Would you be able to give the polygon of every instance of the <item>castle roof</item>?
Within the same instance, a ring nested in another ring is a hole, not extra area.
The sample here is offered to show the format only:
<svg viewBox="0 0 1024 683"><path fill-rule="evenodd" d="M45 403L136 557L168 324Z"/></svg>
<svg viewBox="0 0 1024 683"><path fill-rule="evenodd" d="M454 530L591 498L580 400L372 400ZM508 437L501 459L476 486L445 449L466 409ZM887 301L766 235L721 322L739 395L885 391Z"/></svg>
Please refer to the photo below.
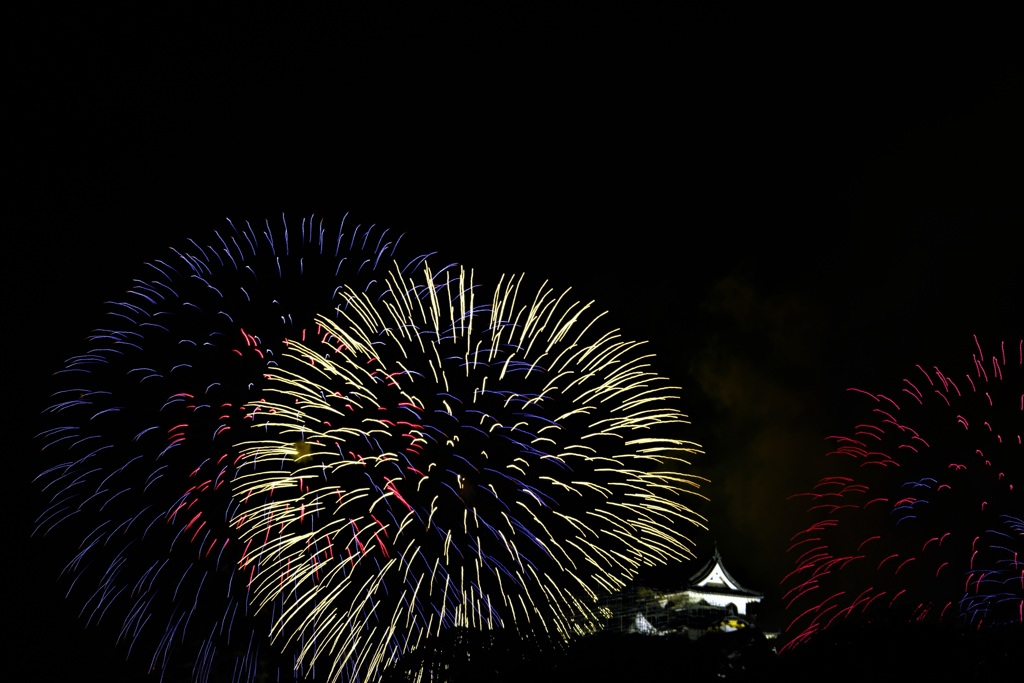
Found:
<svg viewBox="0 0 1024 683"><path fill-rule="evenodd" d="M687 586L687 590L693 592L705 592L719 594L724 594L761 599L763 594L743 587L724 567L720 553L716 547L714 554L690 579Z"/></svg>

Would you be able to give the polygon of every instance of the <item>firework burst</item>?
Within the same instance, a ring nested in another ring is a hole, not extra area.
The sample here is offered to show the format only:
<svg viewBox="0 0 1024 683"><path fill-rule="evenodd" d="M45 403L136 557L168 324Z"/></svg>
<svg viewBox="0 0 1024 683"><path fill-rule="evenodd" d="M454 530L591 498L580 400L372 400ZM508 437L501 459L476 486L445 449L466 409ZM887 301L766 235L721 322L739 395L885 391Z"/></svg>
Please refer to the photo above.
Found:
<svg viewBox="0 0 1024 683"><path fill-rule="evenodd" d="M979 626L1024 621L1024 534L1021 481L1024 470L1024 348L1021 341L1000 344L986 354L977 339L971 363L956 373L918 365L893 393L884 394L853 390L867 406L863 418L849 434L832 437L834 472L800 497L808 502L812 523L793 538L794 570L783 580L791 648L841 620L899 616L911 620Z"/></svg>
<svg viewBox="0 0 1024 683"><path fill-rule="evenodd" d="M327 228L310 220L299 225L229 226L205 246L193 241L150 263L120 301L110 302L106 324L91 335L87 352L70 358L57 376L59 388L46 415L53 426L43 434L45 454L60 454L63 460L38 477L50 502L38 520L37 533L62 537L78 549L66 569L71 591L80 597L85 622L114 621L131 654L149 657L149 668L164 673L186 661L196 680L250 680L268 657L261 634L267 629L252 616L245 588L234 577L242 549L233 540L230 486L237 458L233 444L245 428L243 405L260 395L265 374L288 339L304 337L316 314L333 311L339 284L373 290L376 270L394 261L396 243L384 230Z"/></svg>
<svg viewBox="0 0 1024 683"><path fill-rule="evenodd" d="M684 417L675 406L674 390L650 370L638 344L602 329L588 307L545 287L529 291L520 280L506 282L484 301L469 273L434 275L427 269L419 279L391 273L387 295L377 300L348 290L339 321L323 319L316 343L294 345L270 375L264 398L248 406L261 440L245 444L235 484L240 511L235 520L248 547L241 563L257 605L282 605L273 635L298 646L304 661L332 660L332 678L357 675L370 680L376 671L422 641L449 628L492 629L523 626L567 640L597 629L596 596L622 588L642 566L690 558L692 545L682 531L703 523L685 504L700 482L685 470L697 445L677 438Z"/></svg>

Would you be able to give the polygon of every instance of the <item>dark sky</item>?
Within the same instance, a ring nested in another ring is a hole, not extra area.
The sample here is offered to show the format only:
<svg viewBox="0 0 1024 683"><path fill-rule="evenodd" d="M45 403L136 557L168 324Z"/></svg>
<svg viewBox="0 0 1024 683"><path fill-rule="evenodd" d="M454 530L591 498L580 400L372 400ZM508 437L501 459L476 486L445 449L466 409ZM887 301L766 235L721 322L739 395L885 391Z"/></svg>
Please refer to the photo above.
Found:
<svg viewBox="0 0 1024 683"><path fill-rule="evenodd" d="M40 388L97 322L105 300L117 298L143 261L197 233L204 235L231 219L351 218L404 231L413 244L491 276L522 271L595 300L631 336L650 341L660 371L678 383L705 455L694 467L709 477L711 534L737 578L771 595L785 565L786 539L797 523L785 497L814 483L826 436L850 422L838 409L846 386L892 386L913 363L970 354L972 334L1021 338L1024 105L1019 47L1002 16L881 14L819 10L817 15L717 8L715 3L564 3L532 12L518 3L495 3L487 10L461 8L455 3L361 4L355 11L232 8L196 14L177 9L71 8L59 15L25 15L16 32L7 147L9 221L4 256L9 434L13 435L14 550L5 565L27 639L9 641L20 669L124 659L76 625L73 609L54 599L55 555L26 536L39 501L30 483L41 457L31 435L46 398ZM24 677L18 680L64 680L61 671Z"/></svg>

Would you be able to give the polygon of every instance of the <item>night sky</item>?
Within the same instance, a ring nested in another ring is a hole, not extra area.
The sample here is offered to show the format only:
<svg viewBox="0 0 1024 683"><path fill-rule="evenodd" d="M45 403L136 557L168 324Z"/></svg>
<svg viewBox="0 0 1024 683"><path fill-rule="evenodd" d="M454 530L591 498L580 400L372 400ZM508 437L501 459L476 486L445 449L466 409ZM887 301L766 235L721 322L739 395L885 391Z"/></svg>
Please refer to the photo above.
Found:
<svg viewBox="0 0 1024 683"><path fill-rule="evenodd" d="M8 577L7 613L19 635L5 642L18 680L66 680L68 670L126 666L107 634L83 630L55 580L68 551L28 537L42 501L30 482L44 462L34 438L51 377L148 260L236 220L297 222L310 216L385 226L404 233L415 250L473 267L483 279L520 271L594 301L627 336L648 341L658 370L679 385L694 438L706 451L693 468L711 479L702 554L717 544L734 576L771 598L787 566L786 545L802 514L787 498L820 477L826 436L850 427L845 388L890 389L916 363L958 363L973 351L973 334L992 342L1024 336L1022 264L1024 69L1005 17L858 13L780 14L703 4L645 2L565 3L533 12L517 2L467 10L456 3L371 4L349 11L248 8L190 13L181 9L71 8L59 16L34 14L10 26L16 37L8 99L8 225L4 257L9 441L7 491L14 519L4 569ZM665 584L685 580L696 564L657 576Z"/></svg>

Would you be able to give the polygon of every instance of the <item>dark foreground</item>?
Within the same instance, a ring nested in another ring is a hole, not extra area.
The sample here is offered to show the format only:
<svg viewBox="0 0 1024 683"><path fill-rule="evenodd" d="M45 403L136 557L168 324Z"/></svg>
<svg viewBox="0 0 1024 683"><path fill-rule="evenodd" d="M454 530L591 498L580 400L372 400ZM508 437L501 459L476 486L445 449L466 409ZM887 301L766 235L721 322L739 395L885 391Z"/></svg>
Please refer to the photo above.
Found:
<svg viewBox="0 0 1024 683"><path fill-rule="evenodd" d="M384 679L388 682L527 681L534 683L605 681L756 681L771 680L830 682L901 679L974 681L1017 680L1024 669L1024 626L996 627L977 632L923 625L901 624L838 628L795 650L776 653L775 643L755 629L731 633L710 633L695 641L683 636L660 636L601 634L583 640L567 651L541 653L518 642L495 640L486 643L471 635L454 632L434 646L422 649Z"/></svg>

